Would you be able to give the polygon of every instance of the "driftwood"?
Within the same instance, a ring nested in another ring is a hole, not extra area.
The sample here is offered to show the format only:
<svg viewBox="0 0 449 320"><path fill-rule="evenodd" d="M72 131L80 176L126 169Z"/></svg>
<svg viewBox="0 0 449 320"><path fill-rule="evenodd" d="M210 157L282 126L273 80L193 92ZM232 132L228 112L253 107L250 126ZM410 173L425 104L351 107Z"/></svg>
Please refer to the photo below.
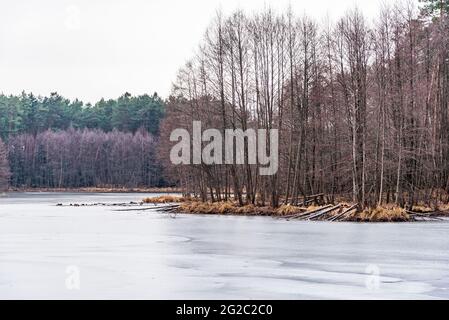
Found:
<svg viewBox="0 0 449 320"><path fill-rule="evenodd" d="M341 204L339 204L335 206L328 209L323 210L313 215L308 218L310 220L316 219L327 214L340 208L341 206Z"/></svg>
<svg viewBox="0 0 449 320"><path fill-rule="evenodd" d="M412 220L413 221L443 221L443 219L442 218L429 216L423 215L410 215L410 217Z"/></svg>
<svg viewBox="0 0 449 320"><path fill-rule="evenodd" d="M276 211L269 211L267 214L279 219L294 220L294 219L303 220L315 221L319 220L332 222L337 221L347 221L349 212L350 213L358 208L358 204L355 204L349 207L345 207L341 204L333 205L329 204L313 210L298 213L285 216L276 216ZM170 203L172 204L147 206L143 207L141 205L137 209L136 207L117 209L113 210L122 212L133 211L141 211L154 210L158 212L177 215L180 211L181 204L177 203ZM427 213L410 211L406 210L405 212L409 215L411 221L437 221L444 220L439 217L447 214L448 216L449 212L441 211L436 211ZM115 206L120 206L125 204L112 204ZM336 210L340 210L334 214L330 214ZM297 208L301 211L306 209ZM130 203L125 205L130 206Z"/></svg>
<svg viewBox="0 0 449 320"><path fill-rule="evenodd" d="M280 216L275 216L276 219L290 219L298 216L299 215L306 213L307 210L305 209L301 209L302 211L301 213L297 213L288 215Z"/></svg>
<svg viewBox="0 0 449 320"><path fill-rule="evenodd" d="M308 211L307 212L294 215L286 219L299 219L306 218L311 215L321 211L329 208L333 206L331 205L327 205L325 206L314 210Z"/></svg>
<svg viewBox="0 0 449 320"><path fill-rule="evenodd" d="M140 211L157 210L165 212L166 211L173 210L179 208L180 205L178 204L172 204L174 205L155 206L148 207L142 208L136 208L122 209L112 210L115 211L123 212L132 211Z"/></svg>
<svg viewBox="0 0 449 320"><path fill-rule="evenodd" d="M132 207L143 206L143 202L136 203L138 202L130 202L128 203L71 203L67 205L65 205L61 203L56 204L57 207L93 207L98 206L117 207Z"/></svg>
<svg viewBox="0 0 449 320"><path fill-rule="evenodd" d="M304 198L308 199L313 198L323 197L324 195L324 193L319 193L321 194L309 195Z"/></svg>
<svg viewBox="0 0 449 320"><path fill-rule="evenodd" d="M314 199L308 199L310 200L305 200L302 202L304 206L306 206L315 202L317 201Z"/></svg>
<svg viewBox="0 0 449 320"><path fill-rule="evenodd" d="M319 194L307 196L303 199L303 204L306 205L309 203L314 203L317 205L323 204L324 196L325 196L324 193L320 193L322 194ZM321 200L323 201L320 201Z"/></svg>
<svg viewBox="0 0 449 320"><path fill-rule="evenodd" d="M406 213L416 220L416 217L424 219L424 221L430 221L434 220L441 221L444 220L437 216L439 215L446 214L446 212L442 211L436 211L427 213L408 211L410 210L406 210Z"/></svg>
<svg viewBox="0 0 449 320"><path fill-rule="evenodd" d="M305 196L301 196L299 197L297 202L300 203L302 203L304 206L311 203L319 204L319 199L323 199L325 195L324 193L319 193L321 194L309 195ZM292 203L293 201L293 197L290 197L284 200L287 203Z"/></svg>
<svg viewBox="0 0 449 320"><path fill-rule="evenodd" d="M358 207L358 204L356 204L348 208L341 213L335 216L328 220L332 222L335 221L339 221L339 219L343 218L345 215L354 210Z"/></svg>

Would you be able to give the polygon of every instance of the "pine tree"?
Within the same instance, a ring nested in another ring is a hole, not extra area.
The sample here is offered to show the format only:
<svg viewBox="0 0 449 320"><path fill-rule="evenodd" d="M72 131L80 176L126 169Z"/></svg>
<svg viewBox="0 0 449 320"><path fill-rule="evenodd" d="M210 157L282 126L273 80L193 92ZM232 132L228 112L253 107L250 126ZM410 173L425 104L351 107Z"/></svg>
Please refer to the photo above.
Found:
<svg viewBox="0 0 449 320"><path fill-rule="evenodd" d="M424 4L424 5L423 9L425 14L432 15L438 15L442 16L444 14L448 14L449 12L449 0L420 0L418 1Z"/></svg>

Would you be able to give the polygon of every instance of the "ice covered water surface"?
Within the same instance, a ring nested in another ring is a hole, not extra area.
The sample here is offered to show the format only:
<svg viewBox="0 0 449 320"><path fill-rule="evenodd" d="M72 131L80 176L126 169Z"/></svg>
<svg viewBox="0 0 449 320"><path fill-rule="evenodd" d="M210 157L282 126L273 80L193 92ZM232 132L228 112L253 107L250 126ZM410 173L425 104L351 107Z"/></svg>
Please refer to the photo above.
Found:
<svg viewBox="0 0 449 320"><path fill-rule="evenodd" d="M0 299L103 299L108 298L131 299L361 299L434 299L449 298L449 222L390 224L319 223L286 221L264 218L177 215L176 217L154 211L134 212L119 212L110 207L57 207L56 203L139 202L146 194L14 193L0 197Z"/></svg>

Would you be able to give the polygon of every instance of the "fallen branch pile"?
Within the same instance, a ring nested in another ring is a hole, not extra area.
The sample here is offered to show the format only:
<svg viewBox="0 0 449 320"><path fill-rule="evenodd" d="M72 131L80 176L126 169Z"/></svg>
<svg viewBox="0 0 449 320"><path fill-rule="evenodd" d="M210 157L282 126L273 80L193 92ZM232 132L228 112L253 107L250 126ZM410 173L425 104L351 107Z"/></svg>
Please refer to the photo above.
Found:
<svg viewBox="0 0 449 320"><path fill-rule="evenodd" d="M418 212L410 211L406 210L407 214L415 221L439 221L444 220L440 217L444 216L448 216L449 212L447 211L442 211L438 210L430 212Z"/></svg>
<svg viewBox="0 0 449 320"><path fill-rule="evenodd" d="M177 197L165 196L153 199L149 198L142 202L118 203L73 204L67 205L58 204L58 206L73 206L77 207L92 206L100 206L121 207L123 208L113 210L122 212L135 211L152 211L173 214L181 213L188 214L235 215L254 216L270 216L280 219L302 221L356 222L403 222L426 221L441 221L443 216L449 217L449 210L436 210L432 211L428 208L416 207L414 211L405 210L395 206L389 206L373 208L367 208L360 212L358 204L350 204L342 203L334 205L330 204L319 206L301 207L288 204L284 205L279 208L273 208L265 206L257 206L250 204L243 207L234 202L202 202L197 200L183 199L180 201ZM311 198L315 199L323 195L316 195ZM172 199L176 199L172 202L168 202Z"/></svg>
<svg viewBox="0 0 449 320"><path fill-rule="evenodd" d="M358 205L354 205L346 209L342 204L338 204L334 206L328 205L302 213L288 216L284 217L279 217L289 220L298 220L319 221L344 221L348 214L353 211L357 209Z"/></svg>

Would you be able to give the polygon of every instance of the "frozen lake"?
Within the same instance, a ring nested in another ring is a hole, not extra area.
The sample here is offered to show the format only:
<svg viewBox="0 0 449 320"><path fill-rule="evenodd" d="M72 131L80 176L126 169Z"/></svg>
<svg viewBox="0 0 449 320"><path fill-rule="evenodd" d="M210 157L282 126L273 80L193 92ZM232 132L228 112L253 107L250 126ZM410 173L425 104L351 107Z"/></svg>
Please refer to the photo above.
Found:
<svg viewBox="0 0 449 320"><path fill-rule="evenodd" d="M168 215L154 212L118 212L109 207L56 207L57 203L79 203L139 201L149 194L14 193L0 197L0 299L108 299L327 299L396 299L449 298L449 222L392 224L364 224L313 222L288 222L269 218L220 216L195 216L179 215L174 218Z"/></svg>

